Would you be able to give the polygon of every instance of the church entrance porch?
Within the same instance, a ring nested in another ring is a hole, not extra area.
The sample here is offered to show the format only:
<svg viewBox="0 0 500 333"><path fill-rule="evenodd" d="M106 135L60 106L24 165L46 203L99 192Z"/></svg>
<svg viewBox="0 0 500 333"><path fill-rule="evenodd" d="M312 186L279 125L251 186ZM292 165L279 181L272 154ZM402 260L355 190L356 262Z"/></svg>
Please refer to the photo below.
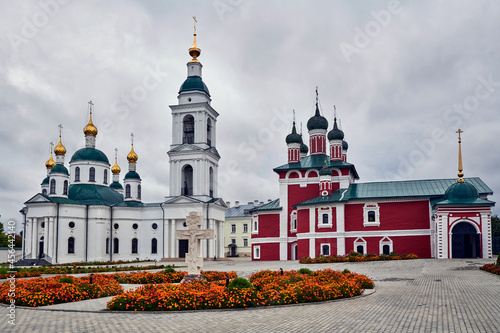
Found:
<svg viewBox="0 0 500 333"><path fill-rule="evenodd" d="M186 254L189 250L189 240L185 239L180 239L179 242L179 258L185 258L186 256Z"/></svg>
<svg viewBox="0 0 500 333"><path fill-rule="evenodd" d="M474 226L469 223L465 222L460 222L454 226L451 232L452 244L452 258L476 258L481 256L480 247L480 234L478 234Z"/></svg>

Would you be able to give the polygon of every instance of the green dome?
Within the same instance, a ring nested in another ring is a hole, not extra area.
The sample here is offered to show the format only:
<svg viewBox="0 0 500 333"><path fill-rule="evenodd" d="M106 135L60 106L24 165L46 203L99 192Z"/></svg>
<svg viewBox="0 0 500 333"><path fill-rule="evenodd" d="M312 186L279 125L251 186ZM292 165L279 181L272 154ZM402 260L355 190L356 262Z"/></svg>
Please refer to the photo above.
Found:
<svg viewBox="0 0 500 333"><path fill-rule="evenodd" d="M205 92L209 97L210 95L209 91L207 87L200 76L189 76L180 87L179 93L186 91L190 91L197 90Z"/></svg>
<svg viewBox="0 0 500 333"><path fill-rule="evenodd" d="M118 182L112 182L109 187L116 190L117 189L123 189L122 185Z"/></svg>
<svg viewBox="0 0 500 333"><path fill-rule="evenodd" d="M286 143L288 144L293 143L297 143L301 144L302 142L302 138L296 131L295 122L293 122L292 131L292 133L286 136Z"/></svg>
<svg viewBox="0 0 500 333"><path fill-rule="evenodd" d="M112 205L123 202L123 198L121 194L114 190L106 186L90 184L74 184L69 187L68 194L68 199L78 202L78 204L103 205Z"/></svg>
<svg viewBox="0 0 500 333"><path fill-rule="evenodd" d="M69 173L67 169L64 165L60 164L56 164L51 170L50 174L57 173L68 175L69 175Z"/></svg>
<svg viewBox="0 0 500 333"><path fill-rule="evenodd" d="M347 151L348 149L348 144L347 142L343 140L342 143L342 149Z"/></svg>
<svg viewBox="0 0 500 333"><path fill-rule="evenodd" d="M138 173L134 171L130 171L125 175L124 179L137 179L141 180L141 179Z"/></svg>
<svg viewBox="0 0 500 333"><path fill-rule="evenodd" d="M316 103L316 108L315 115L309 119L307 123L307 127L309 131L317 129L322 129L327 130L328 128L328 122L326 118L320 115L319 109L317 104Z"/></svg>
<svg viewBox="0 0 500 333"><path fill-rule="evenodd" d="M334 123L333 128L328 134L328 140L343 140L344 136L344 132L342 130L338 129L337 124L336 118L334 118Z"/></svg>
<svg viewBox="0 0 500 333"><path fill-rule="evenodd" d="M76 161L91 161L102 162L107 164L110 165L107 156L101 151L97 149L93 148L82 148L77 151L72 157L70 163Z"/></svg>
<svg viewBox="0 0 500 333"><path fill-rule="evenodd" d="M47 177L42 181L41 185L48 185L49 183L49 179L50 181L49 177Z"/></svg>
<svg viewBox="0 0 500 333"><path fill-rule="evenodd" d="M443 198L451 203L462 203L473 202L479 198L479 194L475 186L469 183L464 181L465 182L457 182L448 187Z"/></svg>

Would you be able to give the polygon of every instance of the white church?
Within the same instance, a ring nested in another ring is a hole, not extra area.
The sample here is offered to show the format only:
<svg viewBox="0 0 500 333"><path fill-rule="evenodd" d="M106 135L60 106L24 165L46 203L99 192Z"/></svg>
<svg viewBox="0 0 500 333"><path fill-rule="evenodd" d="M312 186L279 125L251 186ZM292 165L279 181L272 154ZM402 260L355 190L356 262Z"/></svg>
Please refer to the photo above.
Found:
<svg viewBox="0 0 500 333"><path fill-rule="evenodd" d="M176 239L176 230L187 230L186 219L190 212L197 211L203 218L203 228L214 230L214 239L202 240L201 249L204 258L224 257L224 223L227 206L218 196L217 180L219 155L216 146L216 122L219 114L212 107L209 91L202 79L202 65L197 58L202 51L196 45L196 31L193 46L188 50L192 58L187 64L188 77L181 86L178 95L178 104L170 106L173 119L172 126L172 144L168 153L170 165L170 194L160 203L143 203L141 197L141 183L139 158L133 147L133 134L131 149L127 157L128 171L120 184L121 169L117 163L116 151L113 167L106 155L95 146L98 130L92 121L93 104L89 101L89 121L83 130L85 137L85 147L76 151L65 166L66 151L61 138L61 125L59 131L59 142L54 149L55 162L51 153L50 159L46 162L47 176L41 183L41 192L29 199L21 211L26 221L23 232L23 259L43 259L52 264L87 261L111 261L141 259L184 258L189 249L188 240Z"/></svg>

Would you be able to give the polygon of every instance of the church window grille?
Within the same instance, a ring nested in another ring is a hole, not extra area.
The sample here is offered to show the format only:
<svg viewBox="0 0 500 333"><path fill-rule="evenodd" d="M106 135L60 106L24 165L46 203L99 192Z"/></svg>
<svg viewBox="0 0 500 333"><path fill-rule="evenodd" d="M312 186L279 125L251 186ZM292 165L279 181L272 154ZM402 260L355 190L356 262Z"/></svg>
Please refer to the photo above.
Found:
<svg viewBox="0 0 500 333"><path fill-rule="evenodd" d="M89 170L89 182L95 182L95 168L93 167L92 166Z"/></svg>
<svg viewBox="0 0 500 333"><path fill-rule="evenodd" d="M75 177L74 181L77 182L81 181L80 180L80 169L81 168L77 167L75 169Z"/></svg>
<svg viewBox="0 0 500 333"><path fill-rule="evenodd" d="M75 241L74 237L69 237L68 240L68 253L70 254L74 254L75 252Z"/></svg>
<svg viewBox="0 0 500 333"><path fill-rule="evenodd" d="M151 243L151 252L152 254L156 254L157 252L157 240L156 238L152 238Z"/></svg>
<svg viewBox="0 0 500 333"><path fill-rule="evenodd" d="M193 169L191 165L186 165L183 169L183 175L182 180L183 178L183 184L182 195L186 195L188 196L193 195Z"/></svg>
<svg viewBox="0 0 500 333"><path fill-rule="evenodd" d="M194 117L191 115L186 115L183 120L183 143L192 144L194 143L194 128L195 124L194 121Z"/></svg>
<svg viewBox="0 0 500 333"><path fill-rule="evenodd" d="M55 194L56 192L56 181L55 179L51 179L50 184L50 194Z"/></svg>
<svg viewBox="0 0 500 333"><path fill-rule="evenodd" d="M130 184L127 184L125 190L125 198L131 198L131 188Z"/></svg>
<svg viewBox="0 0 500 333"><path fill-rule="evenodd" d="M104 178L103 176L104 182L103 180L104 184L107 184L108 182L108 172L105 168L104 173Z"/></svg>
<svg viewBox="0 0 500 333"><path fill-rule="evenodd" d="M68 182L69 181L65 180L63 186L63 195L67 195L68 193Z"/></svg>
<svg viewBox="0 0 500 333"><path fill-rule="evenodd" d="M133 238L132 241L132 254L137 254L138 252L138 240L137 238Z"/></svg>
<svg viewBox="0 0 500 333"><path fill-rule="evenodd" d="M141 185L138 185L137 190L137 197L140 201L141 197Z"/></svg>
<svg viewBox="0 0 500 333"><path fill-rule="evenodd" d="M114 253L118 254L119 252L119 240L118 238L114 238L113 241L113 253Z"/></svg>

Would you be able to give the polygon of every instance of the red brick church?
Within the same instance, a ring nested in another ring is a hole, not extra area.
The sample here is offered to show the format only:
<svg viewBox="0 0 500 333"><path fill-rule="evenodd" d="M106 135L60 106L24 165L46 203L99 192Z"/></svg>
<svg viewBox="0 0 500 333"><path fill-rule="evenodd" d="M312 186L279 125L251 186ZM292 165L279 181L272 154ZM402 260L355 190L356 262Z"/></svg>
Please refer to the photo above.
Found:
<svg viewBox="0 0 500 333"><path fill-rule="evenodd" d="M461 158L461 130L459 130L459 179L435 179L357 183L359 177L354 164L347 162L348 145L344 138L344 132L338 127L336 117L330 132L327 119L320 113L317 101L315 115L308 120L309 148L305 145L293 122L291 133L285 138L288 149L288 163L274 169L279 178L280 198L252 210L252 260L297 260L303 257L317 257L323 255L344 255L352 251L363 253L387 254L394 252L401 254L414 253L423 258L492 258L491 231L491 208L495 203L486 198L494 192L478 177L463 177Z"/></svg>

